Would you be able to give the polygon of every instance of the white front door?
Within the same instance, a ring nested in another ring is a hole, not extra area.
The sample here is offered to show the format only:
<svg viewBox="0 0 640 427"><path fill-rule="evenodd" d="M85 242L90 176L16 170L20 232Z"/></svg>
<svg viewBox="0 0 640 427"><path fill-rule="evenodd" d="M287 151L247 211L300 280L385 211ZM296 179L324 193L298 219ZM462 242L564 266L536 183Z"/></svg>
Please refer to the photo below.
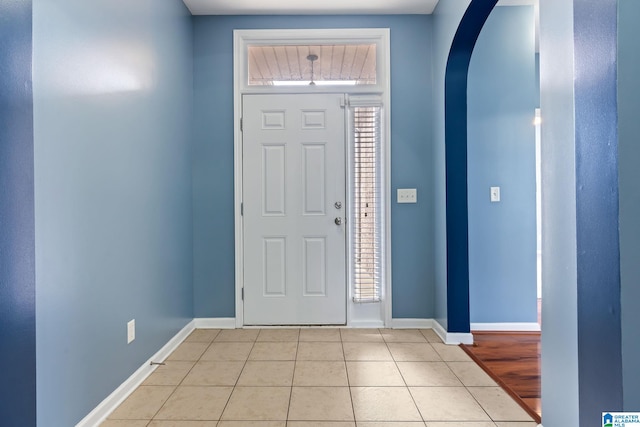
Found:
<svg viewBox="0 0 640 427"><path fill-rule="evenodd" d="M243 95L243 179L244 323L250 325L346 324L346 319L345 188L345 126L344 95L326 94L298 94L294 95Z"/></svg>

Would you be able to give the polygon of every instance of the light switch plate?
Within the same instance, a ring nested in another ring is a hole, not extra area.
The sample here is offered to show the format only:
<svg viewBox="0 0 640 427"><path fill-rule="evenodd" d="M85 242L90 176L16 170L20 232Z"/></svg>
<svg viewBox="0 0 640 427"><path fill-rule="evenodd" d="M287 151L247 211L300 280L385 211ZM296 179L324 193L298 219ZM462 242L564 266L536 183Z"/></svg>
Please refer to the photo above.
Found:
<svg viewBox="0 0 640 427"><path fill-rule="evenodd" d="M491 202L500 202L501 198L500 191L500 187L491 187L490 190L490 198Z"/></svg>
<svg viewBox="0 0 640 427"><path fill-rule="evenodd" d="M397 203L417 203L417 189L397 189Z"/></svg>
<svg viewBox="0 0 640 427"><path fill-rule="evenodd" d="M134 339L135 341L135 319L133 319L127 323L127 344L130 344Z"/></svg>

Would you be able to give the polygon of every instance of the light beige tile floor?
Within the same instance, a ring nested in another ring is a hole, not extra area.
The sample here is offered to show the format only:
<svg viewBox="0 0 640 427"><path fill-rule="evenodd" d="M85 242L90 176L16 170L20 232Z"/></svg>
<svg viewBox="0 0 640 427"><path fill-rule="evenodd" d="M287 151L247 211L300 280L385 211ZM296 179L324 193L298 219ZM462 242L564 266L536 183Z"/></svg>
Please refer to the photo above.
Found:
<svg viewBox="0 0 640 427"><path fill-rule="evenodd" d="M294 328L286 329L196 330L167 358L165 365L161 366L111 414L101 427L535 427L533 420L458 347L444 345L432 330Z"/></svg>

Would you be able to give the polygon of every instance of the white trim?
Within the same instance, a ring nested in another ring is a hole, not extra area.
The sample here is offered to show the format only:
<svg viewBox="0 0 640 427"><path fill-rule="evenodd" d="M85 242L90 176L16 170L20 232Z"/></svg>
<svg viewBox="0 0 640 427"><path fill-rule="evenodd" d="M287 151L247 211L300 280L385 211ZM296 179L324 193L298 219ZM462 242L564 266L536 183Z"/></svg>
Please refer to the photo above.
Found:
<svg viewBox="0 0 640 427"><path fill-rule="evenodd" d="M446 342L446 336L447 332L445 328L436 320L434 319L432 328L441 339L444 342Z"/></svg>
<svg viewBox="0 0 640 427"><path fill-rule="evenodd" d="M384 103L381 96L378 93L373 95L350 95L347 100L349 107L383 107Z"/></svg>
<svg viewBox="0 0 640 427"><path fill-rule="evenodd" d="M532 6L539 2L536 0L499 0L497 4L497 6Z"/></svg>
<svg viewBox="0 0 640 427"><path fill-rule="evenodd" d="M246 325L241 329L258 329L262 330L263 329L343 329L347 327L340 325Z"/></svg>
<svg viewBox="0 0 640 427"><path fill-rule="evenodd" d="M466 344L470 345L474 343L474 341L472 333L448 333L447 331L446 338L443 342L448 345L453 345Z"/></svg>
<svg viewBox="0 0 640 427"><path fill-rule="evenodd" d="M156 353L150 358L114 391L107 397L76 425L76 427L91 427L100 425L138 386L142 384L147 377L157 368L157 365L151 365L151 361L158 362L162 362L180 345L195 328L195 321L192 320L172 338Z"/></svg>
<svg viewBox="0 0 640 427"><path fill-rule="evenodd" d="M363 328L383 328L385 327L384 322L383 320L378 320L375 319L371 320L357 320L351 321L351 323L346 327L347 329L352 328L350 329Z"/></svg>
<svg viewBox="0 0 640 427"><path fill-rule="evenodd" d="M241 35L238 31L234 31L233 65L234 91L234 218L235 240L235 311L236 327L241 328L244 324L243 287L244 282L243 267L244 258L243 241L243 220L241 215L242 203L243 166L241 121L242 117L242 94L240 88L242 84L242 79L239 75L240 71L246 68L244 55L238 53L242 51L242 45Z"/></svg>
<svg viewBox="0 0 640 427"><path fill-rule="evenodd" d="M382 124L384 127L383 154L385 163L383 172L384 174L385 185L383 198L385 202L385 231L385 254L386 258L383 264L384 268L386 288L383 291L383 319L385 326L390 326L392 322L392 234L391 211L393 200L391 189L391 121L391 88L390 71L391 67L390 36L389 30L387 30L385 44L385 81L383 82L385 86L385 90L383 94Z"/></svg>
<svg viewBox="0 0 640 427"><path fill-rule="evenodd" d="M391 137L390 30L386 28L355 28L357 29L234 30L233 64L234 70L234 216L235 238L235 328L242 328L244 324L242 289L244 281L243 270L243 226L241 217L243 164L242 153L242 136L240 123L242 114L242 95L252 93L313 93L382 94L384 137L384 180L385 222L386 258L384 262L384 271L386 285L382 296L383 302L377 306L381 321L368 321L369 317L375 308L356 310L349 291L347 297L347 325L357 327L366 324L376 325L367 327L381 327L390 326L392 321L391 220L392 197L391 192ZM349 87L325 86L249 86L244 77L247 72L246 52L248 44L286 44L309 43L322 44L345 41L354 42L374 42L378 44L377 67L378 72L376 85L358 85Z"/></svg>
<svg viewBox="0 0 640 427"><path fill-rule="evenodd" d="M384 93L388 88L389 73L390 67L386 66L389 61L388 49L389 43L389 28L356 28L326 29L270 29L248 30L234 30L234 77L242 76L240 79L234 79L235 89L242 93L325 93L329 92L366 93ZM340 44L342 43L375 43L378 47L378 53L376 57L376 70L377 80L376 84L353 85L346 90L345 86L316 85L296 86L248 85L248 64L246 60L249 45L319 45Z"/></svg>
<svg viewBox="0 0 640 427"><path fill-rule="evenodd" d="M435 319L433 322L433 329L436 333L442 340L446 344L450 345L469 344L473 344L473 337L472 333L451 333L447 332L445 328Z"/></svg>
<svg viewBox="0 0 640 427"><path fill-rule="evenodd" d="M417 318L411 319L392 319L390 327L396 329L435 329L434 324L437 323L434 319L421 319Z"/></svg>
<svg viewBox="0 0 640 427"><path fill-rule="evenodd" d="M236 318L195 318L194 320L195 328L200 329L235 329L237 325Z"/></svg>
<svg viewBox="0 0 640 427"><path fill-rule="evenodd" d="M510 323L471 323L471 331L502 331L525 332L540 332L541 330L540 325L536 322L514 322Z"/></svg>

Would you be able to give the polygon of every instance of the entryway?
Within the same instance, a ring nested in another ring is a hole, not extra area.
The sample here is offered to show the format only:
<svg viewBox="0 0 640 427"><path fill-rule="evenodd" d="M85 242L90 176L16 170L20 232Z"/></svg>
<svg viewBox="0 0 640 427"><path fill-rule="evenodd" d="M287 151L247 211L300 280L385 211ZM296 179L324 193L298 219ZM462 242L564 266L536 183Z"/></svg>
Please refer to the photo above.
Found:
<svg viewBox="0 0 640 427"><path fill-rule="evenodd" d="M380 328L391 324L390 149L389 29L325 29L321 30L234 30L234 140L236 327L276 325L339 325Z"/></svg>

